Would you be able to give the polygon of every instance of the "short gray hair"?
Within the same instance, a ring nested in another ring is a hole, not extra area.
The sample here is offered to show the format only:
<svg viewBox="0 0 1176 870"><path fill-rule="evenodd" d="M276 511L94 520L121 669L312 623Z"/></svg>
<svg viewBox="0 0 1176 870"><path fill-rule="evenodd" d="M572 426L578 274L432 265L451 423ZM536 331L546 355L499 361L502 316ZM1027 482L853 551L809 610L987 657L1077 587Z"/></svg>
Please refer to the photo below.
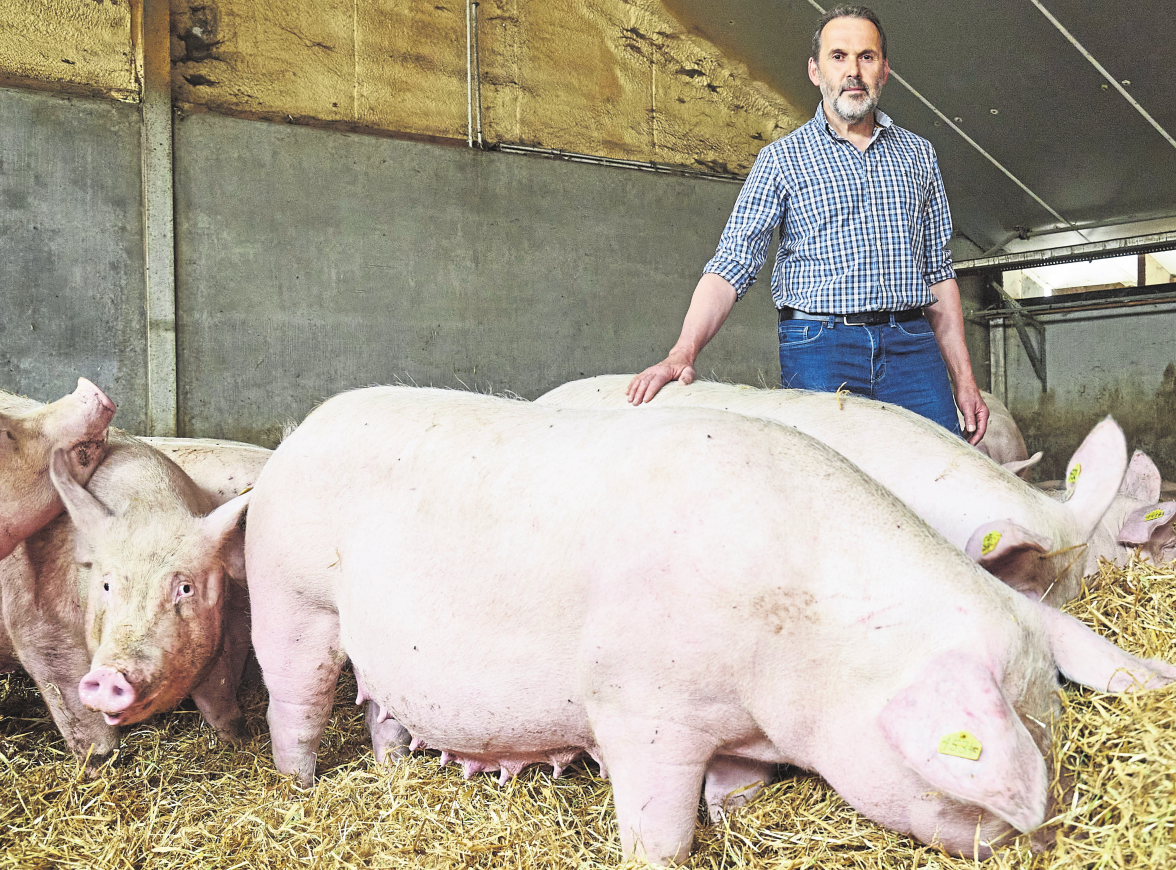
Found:
<svg viewBox="0 0 1176 870"><path fill-rule="evenodd" d="M822 14L812 40L812 58L819 62L821 47L821 35L824 28L829 22L837 18L846 17L863 19L873 24L877 29L881 38L882 59L887 60L887 39L878 16L870 8L863 6L839 5Z"/></svg>

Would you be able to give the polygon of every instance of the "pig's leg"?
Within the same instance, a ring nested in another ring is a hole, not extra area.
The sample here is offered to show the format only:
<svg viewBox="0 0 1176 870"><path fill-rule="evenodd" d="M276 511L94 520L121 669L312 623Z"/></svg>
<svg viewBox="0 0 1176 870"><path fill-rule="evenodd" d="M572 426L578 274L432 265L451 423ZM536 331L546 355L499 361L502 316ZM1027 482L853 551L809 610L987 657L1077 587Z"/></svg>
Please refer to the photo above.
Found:
<svg viewBox="0 0 1176 870"><path fill-rule="evenodd" d="M192 691L192 697L204 718L217 732L220 737L235 745L243 744L248 738L238 700L237 694L250 646L250 623L247 593L226 579L230 586L230 595L225 607L222 652L206 679Z"/></svg>
<svg viewBox="0 0 1176 870"><path fill-rule="evenodd" d="M380 705L374 701L368 701L365 710L365 720L371 735L373 750L378 763L391 765L407 754L411 736L408 731L393 718L386 718L380 722L381 710Z"/></svg>
<svg viewBox="0 0 1176 870"><path fill-rule="evenodd" d="M708 761L714 747L700 747L700 734L660 721L656 723L631 719L624 721L614 719L602 722L594 719L594 732L613 784L614 799L624 859L639 857L655 864L681 863L688 859L692 846L699 798Z"/></svg>
<svg viewBox="0 0 1176 870"><path fill-rule="evenodd" d="M81 702L78 690L80 680L91 668L77 605L73 598L63 599L66 584L56 583L51 575L38 578L23 544L0 564L0 590L6 629L22 666L34 679L67 746L79 760L85 760L87 774L93 777L119 746L118 728L106 724L101 714L87 709Z"/></svg>
<svg viewBox="0 0 1176 870"><path fill-rule="evenodd" d="M312 603L294 589L297 584L263 576L251 563L249 569L254 649L270 696L267 716L275 765L281 773L293 773L305 788L313 784L317 750L324 730L330 718L335 689L340 671L347 658L341 647L338 614L334 609Z"/></svg>
<svg viewBox="0 0 1176 870"><path fill-rule="evenodd" d="M1044 617L1051 650L1058 669L1070 680L1099 691L1120 692L1141 689L1156 689L1176 681L1176 666L1160 660L1144 660L1131 655L1097 634L1073 617L1045 605L1039 605Z"/></svg>
<svg viewBox="0 0 1176 870"><path fill-rule="evenodd" d="M718 823L729 813L740 808L756 797L765 785L770 782L772 765L750 759L727 756L715 756L706 768L704 794L711 822Z"/></svg>

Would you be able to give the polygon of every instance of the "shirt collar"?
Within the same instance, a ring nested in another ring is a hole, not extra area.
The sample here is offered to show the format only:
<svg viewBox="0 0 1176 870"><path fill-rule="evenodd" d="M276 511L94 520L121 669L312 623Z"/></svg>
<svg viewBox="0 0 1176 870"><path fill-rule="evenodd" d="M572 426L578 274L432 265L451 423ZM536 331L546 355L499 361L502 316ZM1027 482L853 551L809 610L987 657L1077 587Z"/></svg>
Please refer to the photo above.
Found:
<svg viewBox="0 0 1176 870"><path fill-rule="evenodd" d="M880 109L875 108L875 128L871 138L871 142L877 139L881 132L890 128L893 123L891 118ZM817 106L814 118L815 122L833 138L841 139L840 135L836 133L829 124L823 110L823 102L819 102Z"/></svg>

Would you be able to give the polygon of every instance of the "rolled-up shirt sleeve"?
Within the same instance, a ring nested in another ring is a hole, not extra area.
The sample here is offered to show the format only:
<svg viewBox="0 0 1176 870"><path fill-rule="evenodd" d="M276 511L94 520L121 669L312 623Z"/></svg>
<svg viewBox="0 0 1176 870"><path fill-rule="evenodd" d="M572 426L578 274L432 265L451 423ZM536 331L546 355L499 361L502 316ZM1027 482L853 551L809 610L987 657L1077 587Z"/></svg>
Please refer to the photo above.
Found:
<svg viewBox="0 0 1176 870"><path fill-rule="evenodd" d="M924 254L924 275L929 287L956 276L952 263L952 256L947 244L952 234L952 224L949 205L937 161L932 153L933 178L925 212L923 237L925 245Z"/></svg>
<svg viewBox="0 0 1176 870"><path fill-rule="evenodd" d="M765 261L773 232L783 219L787 205L787 195L777 160L771 147L765 147L760 152L742 188L722 234L714 257L704 267L704 272L719 275L733 285L740 299L754 282Z"/></svg>

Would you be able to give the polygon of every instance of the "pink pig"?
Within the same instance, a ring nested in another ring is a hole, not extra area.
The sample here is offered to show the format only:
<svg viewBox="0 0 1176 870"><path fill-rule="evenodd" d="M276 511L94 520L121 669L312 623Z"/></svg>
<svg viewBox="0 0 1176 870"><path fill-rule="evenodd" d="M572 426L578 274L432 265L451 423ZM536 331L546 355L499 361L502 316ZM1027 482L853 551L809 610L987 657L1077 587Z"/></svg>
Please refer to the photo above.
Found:
<svg viewBox="0 0 1176 870"><path fill-rule="evenodd" d="M118 727L141 721L192 696L207 721L226 739L239 739L243 723L235 694L249 647L248 597L244 587L243 534L238 524L250 495L227 499L218 494L224 482L210 472L198 486L179 466L140 440L114 430L108 456L84 488L72 477L63 450L53 453L51 479L68 511L0 562L0 607L4 630L0 634L0 657L33 675L69 748L93 771L118 745ZM232 473L243 482L254 477L269 454L265 450Z"/></svg>
<svg viewBox="0 0 1176 870"><path fill-rule="evenodd" d="M9 555L17 544L52 520L62 509L62 504L49 479L49 461L54 449L64 449L71 474L84 484L101 461L105 451L108 426L115 412L115 406L100 389L85 378L80 378L74 393L48 405L0 391L0 559Z"/></svg>
<svg viewBox="0 0 1176 870"><path fill-rule="evenodd" d="M268 714L275 765L309 785L341 664L351 658L381 748L395 756L420 745L438 749L473 772L497 769L505 780L535 762L559 769L584 753L611 775L624 856L680 862L690 853L700 791L716 814L763 781L776 763L817 771L858 810L882 824L966 856L1046 820L1050 726L1056 710L1057 669L1103 690L1162 685L1176 677L1171 665L1131 658L1066 616L1002 585L831 448L778 423L707 409L594 412L558 409L457 391L382 386L345 393L324 403L276 450L255 488L245 537L255 648L271 698Z"/></svg>

